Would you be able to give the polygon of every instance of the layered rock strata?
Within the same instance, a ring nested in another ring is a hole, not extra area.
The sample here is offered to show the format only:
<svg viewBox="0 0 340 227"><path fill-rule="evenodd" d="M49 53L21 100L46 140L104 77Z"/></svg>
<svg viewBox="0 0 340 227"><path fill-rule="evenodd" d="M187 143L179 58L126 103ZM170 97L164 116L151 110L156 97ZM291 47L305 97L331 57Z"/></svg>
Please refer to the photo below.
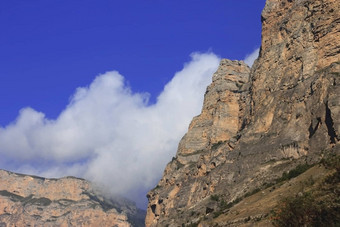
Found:
<svg viewBox="0 0 340 227"><path fill-rule="evenodd" d="M189 127L189 131L182 139L179 144L177 156L177 161L182 164L186 164L192 162L197 162L200 155L207 152L211 145L235 139L235 136L244 123L244 112L246 105L246 100L248 93L249 86L248 85L250 68L243 61L232 61L225 59L221 61L221 62L217 71L213 76L211 85L207 88L204 102L201 114L193 119Z"/></svg>
<svg viewBox="0 0 340 227"><path fill-rule="evenodd" d="M89 182L82 179L71 177L67 177L59 179L50 179L13 173L8 171L0 170L0 226L4 227L17 226L106 226L129 227L131 225L127 215L137 213L137 209L131 204L123 202L115 202L106 200L96 192Z"/></svg>
<svg viewBox="0 0 340 227"><path fill-rule="evenodd" d="M304 162L313 163L319 159L324 151L340 153L340 9L340 2L336 0L268 0L262 14L262 41L260 53L251 70L242 62L223 60L206 92L202 112L199 116L194 118L187 133L180 142L176 157L167 165L162 178L156 187L148 193L149 202L146 221L146 226L178 226L199 222L220 208L210 200L212 195L218 195L226 203L232 202L266 183L270 182L298 164Z"/></svg>

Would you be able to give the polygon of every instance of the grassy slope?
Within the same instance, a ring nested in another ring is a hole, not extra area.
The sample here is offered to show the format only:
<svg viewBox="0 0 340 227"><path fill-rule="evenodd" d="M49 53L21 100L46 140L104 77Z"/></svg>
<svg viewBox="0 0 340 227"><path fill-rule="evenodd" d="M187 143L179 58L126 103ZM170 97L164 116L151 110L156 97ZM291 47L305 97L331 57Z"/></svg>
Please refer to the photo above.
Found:
<svg viewBox="0 0 340 227"><path fill-rule="evenodd" d="M214 216L213 218L209 217L201 221L202 226L273 226L273 218L278 218L276 213L278 209L282 209L282 205L287 197L291 200L302 197L307 193L313 197L313 202L318 204L322 200L327 199L328 201L335 202L338 210L340 206L339 195L340 190L339 175L340 168L339 163L339 155L330 163L322 164L318 164L310 168L302 174L290 179L278 180L278 183L245 198L230 208L221 209L221 211L217 214L209 214ZM288 218L286 217L278 217L280 218ZM278 222L275 223L277 226Z"/></svg>

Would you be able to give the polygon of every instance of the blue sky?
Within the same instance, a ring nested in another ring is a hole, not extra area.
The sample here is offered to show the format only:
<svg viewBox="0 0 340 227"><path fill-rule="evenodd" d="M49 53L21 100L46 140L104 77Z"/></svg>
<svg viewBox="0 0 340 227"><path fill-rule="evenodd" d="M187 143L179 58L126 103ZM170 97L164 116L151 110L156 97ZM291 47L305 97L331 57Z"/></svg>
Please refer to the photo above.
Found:
<svg viewBox="0 0 340 227"><path fill-rule="evenodd" d="M50 117L56 117L65 106L76 87L88 85L97 74L112 70L118 70L129 82L134 91L149 92L153 101L176 71L180 70L184 62L188 61L190 53L197 51L204 52L210 50L223 58L242 59L260 45L260 16L265 0L215 0L211 1L201 0L90 0L5 0L0 2L0 109L0 126L14 120L21 107L30 106L44 112Z"/></svg>
<svg viewBox="0 0 340 227"><path fill-rule="evenodd" d="M192 117L200 113L205 89L209 83L221 57L241 60L258 48L261 41L261 28L260 15L266 0L181 0L5 0L0 2L0 153L0 168L20 172L55 177L74 175L94 181L114 194L126 196L135 200L140 207L145 207L145 198L139 196L155 186L166 164L175 154L179 140L184 134Z"/></svg>

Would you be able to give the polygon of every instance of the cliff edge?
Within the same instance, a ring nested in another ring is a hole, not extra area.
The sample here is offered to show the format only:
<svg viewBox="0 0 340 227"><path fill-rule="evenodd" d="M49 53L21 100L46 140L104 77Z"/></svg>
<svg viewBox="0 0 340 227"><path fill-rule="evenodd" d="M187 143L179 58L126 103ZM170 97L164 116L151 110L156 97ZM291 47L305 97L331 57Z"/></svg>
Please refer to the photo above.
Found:
<svg viewBox="0 0 340 227"><path fill-rule="evenodd" d="M147 194L149 201L145 226L180 226L200 223L205 219L211 218L212 214L220 209L212 200L212 195L227 204L235 203L241 198L266 184L273 184L282 174L302 165L312 165L320 161L326 153L340 154L340 10L340 2L336 0L268 0L261 16L262 24L262 42L259 56L251 69L241 61L222 60L219 68L213 76L213 82L207 89L201 114L193 119L186 134L180 142L176 156L166 167L162 178L156 187ZM260 212L254 216L269 215Z"/></svg>

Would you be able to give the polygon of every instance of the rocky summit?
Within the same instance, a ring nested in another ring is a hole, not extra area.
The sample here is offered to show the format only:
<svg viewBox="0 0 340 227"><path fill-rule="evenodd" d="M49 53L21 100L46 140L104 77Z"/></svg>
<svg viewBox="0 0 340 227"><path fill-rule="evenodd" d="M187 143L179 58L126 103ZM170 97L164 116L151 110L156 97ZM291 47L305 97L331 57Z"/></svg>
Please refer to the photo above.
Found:
<svg viewBox="0 0 340 227"><path fill-rule="evenodd" d="M87 181L83 179L72 177L67 177L59 179L50 179L27 175L13 173L8 171L0 170L0 227L25 226L110 226L122 227L139 226L143 226L144 216L144 212L136 208L134 204L123 199L115 200L106 198Z"/></svg>
<svg viewBox="0 0 340 227"><path fill-rule="evenodd" d="M207 89L201 114L193 119L186 134L181 141L176 155L166 167L162 178L156 187L148 193L149 204L147 209L146 226L271 226L270 216L281 197L290 195L323 192L314 182L326 185L324 177L335 169L340 170L339 165L328 172L323 169L317 169L316 164L321 165L326 156L332 155L339 156L340 148L340 0L267 0L266 4L261 16L262 24L262 42L259 56L251 69L241 61L222 60L218 70L213 76L212 83ZM301 180L307 174L313 178L313 186L301 188L296 187L287 193L289 185L298 184L294 178L299 176ZM331 200L327 208L339 211L340 205ZM257 193L267 194L271 201L258 197L252 197ZM335 191L339 192L339 181L332 181L337 187ZM332 197L328 192L326 198L339 198L339 193ZM309 174L303 172L310 168Z"/></svg>

